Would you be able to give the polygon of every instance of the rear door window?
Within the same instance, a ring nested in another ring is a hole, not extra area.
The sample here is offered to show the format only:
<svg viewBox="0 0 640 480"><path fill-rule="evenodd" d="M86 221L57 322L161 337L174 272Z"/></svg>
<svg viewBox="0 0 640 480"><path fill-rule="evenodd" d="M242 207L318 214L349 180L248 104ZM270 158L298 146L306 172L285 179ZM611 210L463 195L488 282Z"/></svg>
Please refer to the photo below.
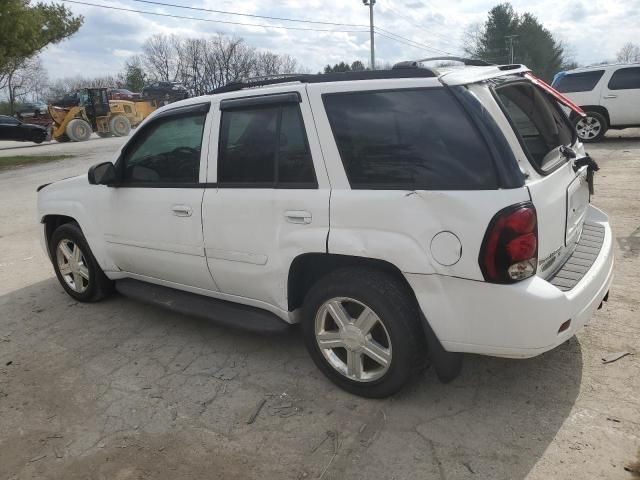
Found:
<svg viewBox="0 0 640 480"><path fill-rule="evenodd" d="M560 161L565 161L564 157L555 154L556 149L562 145L571 146L575 140L573 127L556 102L540 89L531 83L518 81L495 89L503 110L522 141L523 147L535 167L542 172L549 172L558 166Z"/></svg>
<svg viewBox="0 0 640 480"><path fill-rule="evenodd" d="M555 89L562 93L585 92L593 90L604 74L604 70L596 70L592 71L568 74L564 75L553 85Z"/></svg>
<svg viewBox="0 0 640 480"><path fill-rule="evenodd" d="M218 160L218 180L221 185L241 187L316 188L317 184L313 163L299 106L295 103L233 110L223 111L220 130L220 140Z"/></svg>
<svg viewBox="0 0 640 480"><path fill-rule="evenodd" d="M640 89L640 67L632 67L630 68L622 68L616 71L612 76L608 84L608 88L611 90Z"/></svg>
<svg viewBox="0 0 640 480"><path fill-rule="evenodd" d="M424 88L389 91L373 91L327 94L323 95L324 104L346 174L353 189L399 189L416 190L493 189L498 187L493 161L486 145L463 109L451 94L443 88Z"/></svg>

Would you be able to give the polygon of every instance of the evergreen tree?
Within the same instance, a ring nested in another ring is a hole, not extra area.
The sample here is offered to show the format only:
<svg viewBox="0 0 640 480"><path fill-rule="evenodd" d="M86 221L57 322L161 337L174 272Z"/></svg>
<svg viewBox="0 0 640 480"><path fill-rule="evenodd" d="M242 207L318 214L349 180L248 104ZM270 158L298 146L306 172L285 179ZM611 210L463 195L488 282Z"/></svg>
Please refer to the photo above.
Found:
<svg viewBox="0 0 640 480"><path fill-rule="evenodd" d="M556 41L552 34L539 22L535 16L529 13L518 15L509 3L503 3L494 7L489 11L487 20L478 32L467 32L468 43L465 47L466 53L474 57L498 64L511 63L508 37L513 35L514 62L525 64L539 76L550 82L555 74L561 70L563 65L568 63L563 46L560 42Z"/></svg>

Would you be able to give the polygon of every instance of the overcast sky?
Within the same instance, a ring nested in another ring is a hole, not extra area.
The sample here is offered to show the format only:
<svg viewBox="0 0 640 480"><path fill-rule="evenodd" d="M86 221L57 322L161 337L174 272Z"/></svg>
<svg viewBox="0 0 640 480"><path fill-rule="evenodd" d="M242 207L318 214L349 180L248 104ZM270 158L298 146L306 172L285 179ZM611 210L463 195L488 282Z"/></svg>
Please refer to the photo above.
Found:
<svg viewBox="0 0 640 480"><path fill-rule="evenodd" d="M362 30L363 33L301 31L226 24L156 16L67 3L72 12L85 16L85 21L79 32L64 42L47 48L41 56L51 79L70 76L90 76L118 73L127 57L140 52L143 40L156 33L201 37L221 33L243 37L250 46L293 56L304 66L315 72L328 63L358 60L369 63L368 8L359 0L159 0L159 2L253 14L360 25L365 27L349 27L276 21L145 4L132 0L85 0L91 3L153 12L235 22L292 26L307 28L346 30ZM376 34L376 61L390 62L440 55L444 52L460 54L463 34L469 24L485 21L487 11L498 2L481 0L378 0L375 6L375 26L425 45L417 48ZM598 2L583 0L513 0L512 4L518 12L530 11L562 41L581 65L613 58L624 42L640 40L640 0L606 0Z"/></svg>

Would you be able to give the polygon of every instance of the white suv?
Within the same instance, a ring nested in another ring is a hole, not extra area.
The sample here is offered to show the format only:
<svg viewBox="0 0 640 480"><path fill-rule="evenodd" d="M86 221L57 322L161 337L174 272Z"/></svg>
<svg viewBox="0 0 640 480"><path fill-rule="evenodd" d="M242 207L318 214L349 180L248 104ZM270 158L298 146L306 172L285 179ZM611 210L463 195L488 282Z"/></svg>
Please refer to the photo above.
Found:
<svg viewBox="0 0 640 480"><path fill-rule="evenodd" d="M566 101L522 66L469 66L441 72L409 63L382 71L297 76L229 85L205 96L169 105L149 117L110 162L95 165L84 175L39 187L38 208L43 243L63 288L79 302L102 299L116 287L121 293L243 328L271 330L299 322L307 348L318 367L338 386L362 396L381 397L395 393L428 357L444 382L457 376L463 352L518 358L532 357L560 345L585 324L607 296L613 272L612 235L606 214L589 204L594 163L586 154L556 100Z"/></svg>
<svg viewBox="0 0 640 480"><path fill-rule="evenodd" d="M574 113L571 116L581 140L585 142L595 142L600 140L608 129L622 129L632 127L640 127L640 64L619 64L587 67L559 73L555 76L552 86L586 111L586 117L582 117Z"/></svg>

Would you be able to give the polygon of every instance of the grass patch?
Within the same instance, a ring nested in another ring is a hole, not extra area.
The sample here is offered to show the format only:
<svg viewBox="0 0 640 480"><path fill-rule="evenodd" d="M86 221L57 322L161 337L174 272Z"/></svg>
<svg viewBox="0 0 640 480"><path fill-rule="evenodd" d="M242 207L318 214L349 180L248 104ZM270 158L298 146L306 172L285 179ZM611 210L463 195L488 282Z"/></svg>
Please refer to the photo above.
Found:
<svg viewBox="0 0 640 480"><path fill-rule="evenodd" d="M73 155L68 155L64 154L62 155L30 155L14 156L0 157L0 170L12 167L18 167L33 164L42 163L65 159L73 157Z"/></svg>

